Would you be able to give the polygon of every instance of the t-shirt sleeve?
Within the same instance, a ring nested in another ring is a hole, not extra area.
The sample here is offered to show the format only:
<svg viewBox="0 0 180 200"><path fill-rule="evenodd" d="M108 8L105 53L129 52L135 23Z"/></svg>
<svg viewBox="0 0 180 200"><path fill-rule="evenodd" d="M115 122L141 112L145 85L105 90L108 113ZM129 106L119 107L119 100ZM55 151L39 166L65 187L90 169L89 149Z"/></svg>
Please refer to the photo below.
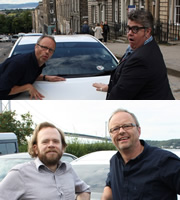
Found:
<svg viewBox="0 0 180 200"><path fill-rule="evenodd" d="M16 85L22 77L24 73L24 69L22 65L18 62L8 61L10 62L6 61L8 62L4 64L3 71L1 71L0 78L0 95L8 95L12 87Z"/></svg>
<svg viewBox="0 0 180 200"><path fill-rule="evenodd" d="M106 186L109 186L111 188L110 173L110 171L107 176L106 182Z"/></svg>

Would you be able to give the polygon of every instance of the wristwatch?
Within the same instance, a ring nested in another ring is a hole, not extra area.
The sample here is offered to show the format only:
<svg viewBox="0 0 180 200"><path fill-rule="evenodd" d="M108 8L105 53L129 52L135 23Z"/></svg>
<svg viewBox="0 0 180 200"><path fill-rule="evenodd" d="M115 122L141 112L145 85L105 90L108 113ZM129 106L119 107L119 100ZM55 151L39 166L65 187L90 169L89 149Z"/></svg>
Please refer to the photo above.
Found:
<svg viewBox="0 0 180 200"><path fill-rule="evenodd" d="M46 75L43 75L43 81L46 81Z"/></svg>

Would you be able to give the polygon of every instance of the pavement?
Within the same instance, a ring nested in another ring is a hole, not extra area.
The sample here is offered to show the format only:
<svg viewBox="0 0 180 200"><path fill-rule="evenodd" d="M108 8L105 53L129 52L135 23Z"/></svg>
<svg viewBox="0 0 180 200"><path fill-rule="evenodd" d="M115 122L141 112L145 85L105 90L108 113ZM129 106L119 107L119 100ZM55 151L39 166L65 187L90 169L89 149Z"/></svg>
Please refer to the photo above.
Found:
<svg viewBox="0 0 180 200"><path fill-rule="evenodd" d="M165 63L167 68L168 76L171 88L174 96L176 100L180 100L180 41L176 41L168 44L159 44L159 46L163 55ZM117 40L115 41L111 41L105 44L114 54L117 58L121 58L126 50L128 45L129 44L121 40Z"/></svg>

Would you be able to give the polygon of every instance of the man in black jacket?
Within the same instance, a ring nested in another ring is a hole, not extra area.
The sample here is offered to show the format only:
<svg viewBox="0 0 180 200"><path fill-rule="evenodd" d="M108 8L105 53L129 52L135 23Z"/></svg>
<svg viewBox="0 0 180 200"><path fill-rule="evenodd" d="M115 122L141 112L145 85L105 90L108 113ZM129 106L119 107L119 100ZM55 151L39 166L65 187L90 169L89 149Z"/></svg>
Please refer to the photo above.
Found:
<svg viewBox="0 0 180 200"><path fill-rule="evenodd" d="M128 15L127 36L129 43L127 50L116 69L112 72L110 80L108 85L100 83L94 83L93 86L96 87L97 91L103 91L107 92L107 100L172 100L174 99L169 83L167 75L167 71L162 54L157 44L152 36L153 22L153 17L151 13L143 10L132 10Z"/></svg>

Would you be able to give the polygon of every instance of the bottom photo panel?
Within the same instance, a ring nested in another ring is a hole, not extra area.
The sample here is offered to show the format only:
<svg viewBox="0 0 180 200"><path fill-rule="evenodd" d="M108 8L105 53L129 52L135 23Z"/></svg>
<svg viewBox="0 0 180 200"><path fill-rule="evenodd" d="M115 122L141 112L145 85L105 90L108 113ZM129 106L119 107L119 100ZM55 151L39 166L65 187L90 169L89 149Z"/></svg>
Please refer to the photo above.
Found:
<svg viewBox="0 0 180 200"><path fill-rule="evenodd" d="M98 101L76 100L78 101L52 100L37 101L29 100L0 100L0 200L17 200L40 199L47 200L51 199L56 200L60 199L65 200L157 200L180 200L180 101Z"/></svg>

